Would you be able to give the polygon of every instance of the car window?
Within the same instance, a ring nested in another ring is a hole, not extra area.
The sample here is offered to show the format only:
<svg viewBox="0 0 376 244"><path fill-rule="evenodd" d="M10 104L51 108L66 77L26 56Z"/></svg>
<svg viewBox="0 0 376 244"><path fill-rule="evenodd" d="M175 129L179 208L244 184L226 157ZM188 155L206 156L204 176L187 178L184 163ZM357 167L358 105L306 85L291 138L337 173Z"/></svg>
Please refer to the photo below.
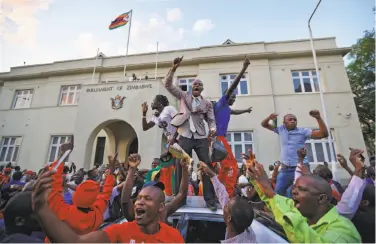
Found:
<svg viewBox="0 0 376 244"><path fill-rule="evenodd" d="M188 223L188 228L186 240L187 243L220 243L220 241L225 239L226 226L224 222L219 222L196 220L189 220Z"/></svg>

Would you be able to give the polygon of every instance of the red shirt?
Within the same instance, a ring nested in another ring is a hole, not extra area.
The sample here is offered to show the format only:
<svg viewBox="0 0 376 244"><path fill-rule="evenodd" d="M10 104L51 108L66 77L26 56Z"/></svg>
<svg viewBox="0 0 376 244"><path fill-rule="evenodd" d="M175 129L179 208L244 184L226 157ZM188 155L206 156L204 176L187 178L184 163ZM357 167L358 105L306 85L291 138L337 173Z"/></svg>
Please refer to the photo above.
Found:
<svg viewBox="0 0 376 244"><path fill-rule="evenodd" d="M159 221L160 229L156 234L150 235L143 233L140 228L135 221L131 222L125 222L121 224L115 224L108 227L104 229L111 243L184 243L184 240L179 231Z"/></svg>

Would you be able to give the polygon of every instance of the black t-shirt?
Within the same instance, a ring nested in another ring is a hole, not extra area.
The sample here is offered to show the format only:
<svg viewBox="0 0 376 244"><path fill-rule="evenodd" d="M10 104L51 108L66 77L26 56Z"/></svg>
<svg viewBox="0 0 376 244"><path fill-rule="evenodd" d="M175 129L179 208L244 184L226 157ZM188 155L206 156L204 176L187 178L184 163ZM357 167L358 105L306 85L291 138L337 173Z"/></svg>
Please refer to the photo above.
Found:
<svg viewBox="0 0 376 244"><path fill-rule="evenodd" d="M363 244L364 243L375 243L375 214L374 210L372 211L367 212L358 210L354 216L352 220L353 223L357 229L362 239Z"/></svg>

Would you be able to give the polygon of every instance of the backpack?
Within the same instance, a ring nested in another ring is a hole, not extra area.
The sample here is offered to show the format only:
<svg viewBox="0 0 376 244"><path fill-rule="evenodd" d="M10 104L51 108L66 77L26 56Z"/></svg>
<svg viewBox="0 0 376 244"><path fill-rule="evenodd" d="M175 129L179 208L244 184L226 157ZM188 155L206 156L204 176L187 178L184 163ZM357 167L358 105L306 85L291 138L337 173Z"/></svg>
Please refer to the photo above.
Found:
<svg viewBox="0 0 376 244"><path fill-rule="evenodd" d="M110 217L108 221L112 221L111 222L123 217L122 209L121 204L121 195L119 195L115 197L112 203L109 208L109 213Z"/></svg>

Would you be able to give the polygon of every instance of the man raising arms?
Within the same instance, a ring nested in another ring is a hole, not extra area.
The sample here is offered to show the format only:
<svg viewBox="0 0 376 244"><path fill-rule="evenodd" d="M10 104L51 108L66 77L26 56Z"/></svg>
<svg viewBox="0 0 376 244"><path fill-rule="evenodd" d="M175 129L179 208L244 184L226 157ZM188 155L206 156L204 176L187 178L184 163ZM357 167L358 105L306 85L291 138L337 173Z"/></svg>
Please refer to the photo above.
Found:
<svg viewBox="0 0 376 244"><path fill-rule="evenodd" d="M215 118L211 102L204 98L201 94L204 88L201 80L195 79L192 83L192 94L183 91L174 85L173 84L173 77L183 58L176 58L171 69L167 75L165 83L165 86L168 91L180 101L182 114L179 114L182 123L178 125L179 140L179 144L184 151L192 157L192 150L195 150L199 160L209 165L210 169L214 169L210 162L208 136L205 129L204 118L209 125L210 135L211 136L215 135L216 129ZM216 210L216 204L214 188L208 176L204 174L203 179L204 198L208 207L212 210ZM180 182L181 174L181 168L180 164L176 164L177 172L177 181Z"/></svg>
<svg viewBox="0 0 376 244"><path fill-rule="evenodd" d="M47 196L53 180L51 176L57 172L53 170L43 173L37 181L33 188L32 198L33 206L33 210L38 216L44 231L48 237L58 243L137 243L184 243L184 240L177 230L159 221L159 216L165 209L165 197L163 191L164 186L161 182L143 188L140 192L135 203L135 221L131 222L127 222L120 224L114 224L108 227L104 230L95 231L82 235L77 234L66 224L57 218L55 214L49 209L47 201Z"/></svg>
<svg viewBox="0 0 376 244"><path fill-rule="evenodd" d="M316 119L320 130L314 130L306 128L297 127L297 119L295 115L291 114L284 115L283 124L275 128L269 124L269 120L275 120L278 115L274 113L270 115L262 121L261 126L278 134L281 148L280 158L281 164L281 169L278 174L275 190L276 193L283 196L289 196L290 194L288 188L293 184L295 172L298 162L297 150L305 145L306 139L320 139L328 137L328 130L318 110L313 110L308 113Z"/></svg>
<svg viewBox="0 0 376 244"><path fill-rule="evenodd" d="M244 110L233 110L230 108L234 103L236 99L236 95L234 92L238 85L242 76L250 64L249 60L246 57L243 62L243 66L240 72L233 81L230 87L225 91L223 95L220 99L214 106L214 110L217 128L217 139L221 141L224 145L228 153L227 157L221 161L221 166L220 171L218 175L218 179L225 185L227 192L231 197L237 180L238 170L237 162L233 154L230 146L226 139L226 135L230 119L230 115L233 114L238 115L246 112L251 113L251 108Z"/></svg>

